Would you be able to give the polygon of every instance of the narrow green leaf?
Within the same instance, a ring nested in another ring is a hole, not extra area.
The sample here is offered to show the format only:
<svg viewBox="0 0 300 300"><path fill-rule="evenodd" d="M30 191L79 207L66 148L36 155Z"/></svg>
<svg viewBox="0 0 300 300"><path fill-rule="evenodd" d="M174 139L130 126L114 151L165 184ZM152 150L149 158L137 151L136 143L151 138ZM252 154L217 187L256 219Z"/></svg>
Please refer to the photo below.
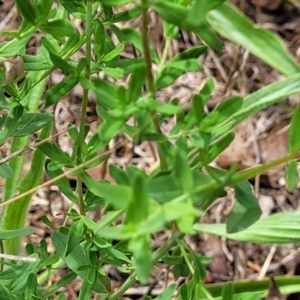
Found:
<svg viewBox="0 0 300 300"><path fill-rule="evenodd" d="M95 94L100 105L111 109L115 108L119 105L118 104L117 98L118 100L117 91L117 87L111 83L105 80L101 80L101 79L96 78L92 80L92 84L91 89Z"/></svg>
<svg viewBox="0 0 300 300"><path fill-rule="evenodd" d="M63 73L67 74L71 74L75 72L75 67L71 66L71 64L66 60L55 54L51 52L49 52L49 56L55 67L62 70Z"/></svg>
<svg viewBox="0 0 300 300"><path fill-rule="evenodd" d="M134 224L138 224L142 221L143 221L148 217L149 205L149 200L147 192L147 184L145 179L140 176L137 176L134 180L132 189L133 191L132 198L128 206L128 209L126 219L126 223L130 222Z"/></svg>
<svg viewBox="0 0 300 300"><path fill-rule="evenodd" d="M18 299L15 295L14 296L11 292L7 287L3 286L2 287L2 283L0 283L0 294L3 300L18 300Z"/></svg>
<svg viewBox="0 0 300 300"><path fill-rule="evenodd" d="M162 1L156 0L158 1L153 1L152 6L161 16L164 20L172 24L176 25L180 27L184 27L184 21L185 21L187 17L189 12L188 8L184 7L184 6L177 3Z"/></svg>
<svg viewBox="0 0 300 300"><path fill-rule="evenodd" d="M108 62L112 60L121 54L121 53L124 49L124 44L120 44L117 46L111 51L103 56L101 59L102 62Z"/></svg>
<svg viewBox="0 0 300 300"><path fill-rule="evenodd" d="M287 166L286 175L286 182L288 190L290 191L294 190L297 186L299 180L299 176L298 172L297 163L296 161L290 161Z"/></svg>
<svg viewBox="0 0 300 300"><path fill-rule="evenodd" d="M140 236L140 237L130 240L129 243L128 247L133 253L134 259L135 257L136 269L138 279L142 284L147 282L149 279L152 266L151 255L150 240L149 236Z"/></svg>
<svg viewBox="0 0 300 300"><path fill-rule="evenodd" d="M145 80L146 73L146 69L143 67L139 67L135 69L131 76L129 84L127 100L128 103L135 103L138 99L140 97Z"/></svg>
<svg viewBox="0 0 300 300"><path fill-rule="evenodd" d="M212 161L227 148L234 139L235 135L234 132L228 132L228 133L224 135L224 136L210 144L208 151L208 155L211 162Z"/></svg>
<svg viewBox="0 0 300 300"><path fill-rule="evenodd" d="M48 21L46 25L41 25L39 26L41 30L50 34L54 37L60 37L71 36L75 34L77 32L76 31L72 22L66 19L60 19L58 20Z"/></svg>
<svg viewBox="0 0 300 300"><path fill-rule="evenodd" d="M37 279L35 274L34 273L30 273L28 277L26 286L25 287L25 299L32 300L31 295L35 295L37 291L36 292L37 286Z"/></svg>
<svg viewBox="0 0 300 300"><path fill-rule="evenodd" d="M300 214L299 210L294 212L285 212L277 213L266 218L260 219L249 227L242 231L231 234L227 232L225 224L197 224L193 226L195 230L214 234L222 236L235 240L251 242L258 243L291 243L299 241L300 237L299 227L300 225Z"/></svg>
<svg viewBox="0 0 300 300"><path fill-rule="evenodd" d="M123 12L121 12L113 14L110 20L110 22L114 23L127 21L137 17L140 16L142 11L140 7L134 7L136 8L129 9Z"/></svg>
<svg viewBox="0 0 300 300"><path fill-rule="evenodd" d="M63 56L74 49L80 41L80 37L77 33L70 36L67 41L64 45L60 53L61 58Z"/></svg>
<svg viewBox="0 0 300 300"><path fill-rule="evenodd" d="M189 193L191 190L193 186L193 178L192 173L188 164L188 162L185 155L178 149L176 149L174 159L174 167L175 175L179 180L181 187L183 191Z"/></svg>
<svg viewBox="0 0 300 300"><path fill-rule="evenodd" d="M102 55L102 51L104 46L105 38L105 30L103 25L101 21L97 19L93 21L95 22L94 29L94 54L97 62L99 62Z"/></svg>
<svg viewBox="0 0 300 300"><path fill-rule="evenodd" d="M170 285L162 292L162 293L155 298L155 300L171 300L176 289L176 284L174 283Z"/></svg>
<svg viewBox="0 0 300 300"><path fill-rule="evenodd" d="M4 230L0 230L0 240L5 240L9 239L23 236L31 234L34 232L34 229L30 228L24 228L22 229Z"/></svg>
<svg viewBox="0 0 300 300"><path fill-rule="evenodd" d="M70 181L65 177L62 178L56 181L56 185L58 186L60 191L68 197L72 202L77 203L77 197L75 196L73 191L70 185ZM52 178L56 177L62 174L63 174L63 171L61 169L57 168L52 168L51 165L52 163L48 160L45 165L46 171L48 175Z"/></svg>
<svg viewBox="0 0 300 300"><path fill-rule="evenodd" d="M27 0L17 0L15 1L18 12L23 16L25 20L34 25L35 25L36 21L36 14L34 9L30 2Z"/></svg>
<svg viewBox="0 0 300 300"><path fill-rule="evenodd" d="M19 137L23 136L27 136L39 130L45 126L47 124L53 120L53 115L48 113L26 113L28 114L24 114L20 120L17 128L17 132L15 136Z"/></svg>
<svg viewBox="0 0 300 300"><path fill-rule="evenodd" d="M60 149L57 145L53 143L45 142L38 147L41 151L53 161L55 162L59 162L63 164L68 167L72 167L73 166L73 162L70 156L65 152Z"/></svg>
<svg viewBox="0 0 300 300"><path fill-rule="evenodd" d="M219 105L210 113L207 116L201 123L201 128L203 131L207 131L211 128L218 127L220 123L221 123L230 117L235 113L236 113L243 103L243 98L237 96L233 96L223 102Z"/></svg>
<svg viewBox="0 0 300 300"><path fill-rule="evenodd" d="M46 91L45 97L46 101L45 106L48 107L54 104L67 95L76 85L79 81L79 78L74 76L69 76L63 79L63 80Z"/></svg>
<svg viewBox="0 0 300 300"><path fill-rule="evenodd" d="M142 41L142 37L141 33L137 29L131 28L126 28L120 29L116 26L112 25L111 28L118 38L122 43L132 43L136 49L137 48L141 53L143 50ZM159 59L157 54L153 46L151 44L149 45L150 49L150 56L153 61L158 64L159 64Z"/></svg>
<svg viewBox="0 0 300 300"><path fill-rule="evenodd" d="M0 132L0 145L1 145L5 142L7 138L11 137L17 131L18 123L22 116L24 111L24 107L22 105L18 105L18 106L9 111L8 115L7 115L3 124L2 129Z"/></svg>
<svg viewBox="0 0 300 300"><path fill-rule="evenodd" d="M291 121L291 125L289 129L288 135L289 145L289 151L290 153L294 153L300 150L300 134L299 130L300 126L300 105L298 105L296 109L293 112L292 118Z"/></svg>
<svg viewBox="0 0 300 300"><path fill-rule="evenodd" d="M284 79L266 86L251 94L245 97L242 107L236 112L217 128L213 131L218 132L226 132L234 126L250 116L263 109L292 95L300 92L299 79L300 81L300 74L296 74L288 77Z"/></svg>
<svg viewBox="0 0 300 300"><path fill-rule="evenodd" d="M13 176L13 172L11 168L8 163L4 163L6 164L1 164L0 167L0 177L4 178L8 178Z"/></svg>
<svg viewBox="0 0 300 300"><path fill-rule="evenodd" d="M67 236L59 231L56 231L51 237L54 246L57 252L70 269L72 270L83 279L86 279L88 275L88 270L80 267L87 266L92 266L90 259L80 244L77 244L74 249L70 249L71 253L67 256L64 255L67 244ZM100 293L107 293L106 289L103 284L98 277L97 282L94 286L94 291Z"/></svg>
<svg viewBox="0 0 300 300"><path fill-rule="evenodd" d="M65 251L64 256L68 256L79 243L81 242L83 237L82 238L84 228L84 224L82 220L80 218L80 220L73 222L69 229L67 242Z"/></svg>
<svg viewBox="0 0 300 300"><path fill-rule="evenodd" d="M80 11L86 11L85 1L79 0L71 0L73 1L67 0L59 0L59 3L70 13L77 18L80 18L81 14Z"/></svg>
<svg viewBox="0 0 300 300"><path fill-rule="evenodd" d="M249 183L244 181L239 183L235 186L235 191L236 201L230 213L227 218L226 225L227 223L227 229L228 233L235 233L244 230L258 220L261 214L261 210L259 206L258 202L256 198L251 190Z"/></svg>
<svg viewBox="0 0 300 300"><path fill-rule="evenodd" d="M234 6L229 3L225 3L208 13L207 18L210 25L219 33L223 36L247 49L254 55L261 59L280 72L285 75L290 75L299 73L300 67L295 60L291 57L282 41L275 33L263 28L261 28L254 24L242 13Z"/></svg>
<svg viewBox="0 0 300 300"><path fill-rule="evenodd" d="M234 291L234 286L232 282L228 282L223 286L222 291L222 300L231 300L233 299Z"/></svg>
<svg viewBox="0 0 300 300"><path fill-rule="evenodd" d="M95 182L87 173L82 173L82 178L84 182L90 191L94 194L105 199L106 202L112 205L116 208L118 209L126 208L130 202L132 198L132 194L133 192L132 188L126 186L118 185L112 185L104 181Z"/></svg>

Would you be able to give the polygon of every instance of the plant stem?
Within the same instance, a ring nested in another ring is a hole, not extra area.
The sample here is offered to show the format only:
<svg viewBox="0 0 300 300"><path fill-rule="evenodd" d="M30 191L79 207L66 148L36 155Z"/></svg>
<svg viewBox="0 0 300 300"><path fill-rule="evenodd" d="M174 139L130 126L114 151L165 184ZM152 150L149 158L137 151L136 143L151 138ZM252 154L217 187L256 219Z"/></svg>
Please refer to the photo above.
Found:
<svg viewBox="0 0 300 300"><path fill-rule="evenodd" d="M142 34L143 54L145 60L146 66L147 78L146 76L147 90L149 94L150 94L153 99L155 99L155 93L154 80L152 70L152 65L150 53L148 26L149 22L148 11L148 0L141 0L142 14L142 26L141 30ZM161 130L159 122L157 117L157 113L152 114L152 121L157 132L158 133L163 134ZM161 169L165 170L167 169L167 165L163 156L161 153L160 149L158 149L159 156Z"/></svg>
<svg viewBox="0 0 300 300"><path fill-rule="evenodd" d="M159 259L163 257L171 248L177 244L177 240L183 237L185 235L179 232L175 232L169 240L152 255L152 264L153 264L157 263ZM115 292L108 297L109 300L115 300L120 299L120 298L136 281L136 272L133 272L122 285L119 290Z"/></svg>
<svg viewBox="0 0 300 300"><path fill-rule="evenodd" d="M83 96L81 108L80 123L78 138L77 145L77 163L82 163L84 158L83 157L83 148L85 137L84 137L86 117L86 113L88 101L88 89L83 88ZM92 25L92 10L93 0L87 0L86 26L86 60L85 77L88 81L90 78L91 53L91 47ZM81 175L77 175L77 190L79 210L81 215L85 215L84 202L83 198L82 183Z"/></svg>

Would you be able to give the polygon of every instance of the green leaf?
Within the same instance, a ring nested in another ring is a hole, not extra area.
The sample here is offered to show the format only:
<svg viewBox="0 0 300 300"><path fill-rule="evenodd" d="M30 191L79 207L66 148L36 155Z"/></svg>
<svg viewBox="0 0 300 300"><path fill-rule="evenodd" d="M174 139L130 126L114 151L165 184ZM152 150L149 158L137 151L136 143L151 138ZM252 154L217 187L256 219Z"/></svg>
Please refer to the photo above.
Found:
<svg viewBox="0 0 300 300"><path fill-rule="evenodd" d="M227 148L234 139L235 135L234 132L228 132L228 133L224 135L224 136L210 144L208 151L209 160L210 160L209 162L213 161L213 160Z"/></svg>
<svg viewBox="0 0 300 300"><path fill-rule="evenodd" d="M226 120L234 114L242 106L243 102L243 98L237 96L233 96L223 102L219 105L210 113L207 116L201 123L200 126L201 130L205 131L209 131L211 128L218 127L220 123L221 123Z"/></svg>
<svg viewBox="0 0 300 300"><path fill-rule="evenodd" d="M13 172L11 168L8 163L3 163L5 164L1 164L0 167L0 177L4 178L8 178L13 176Z"/></svg>
<svg viewBox="0 0 300 300"><path fill-rule="evenodd" d="M289 191L290 191L294 190L297 186L299 180L299 176L298 172L297 163L296 161L291 161L289 162L288 163L286 173L286 184Z"/></svg>
<svg viewBox="0 0 300 300"><path fill-rule="evenodd" d="M132 2L131 0L101 0L101 1L104 5L113 6L115 5L118 6L126 4Z"/></svg>
<svg viewBox="0 0 300 300"><path fill-rule="evenodd" d="M81 268L84 266L88 266L92 267L90 259L84 250L81 244L76 244L74 248L69 250L71 250L68 256L64 255L67 245L67 236L59 231L56 231L51 237L54 246L57 252L70 269L72 270L83 279L86 279L88 276L89 270L85 268ZM94 291L100 293L107 293L106 289L98 276L97 282L94 286Z"/></svg>
<svg viewBox="0 0 300 300"><path fill-rule="evenodd" d="M188 194L191 190L193 186L193 177L185 155L178 148L175 150L174 163L174 167L175 175L178 179L181 185L182 190Z"/></svg>
<svg viewBox="0 0 300 300"><path fill-rule="evenodd" d="M244 230L258 220L261 214L261 210L259 206L258 202L252 191L248 182L244 181L239 183L235 186L235 191L236 201L230 213L227 218L227 233L235 233Z"/></svg>
<svg viewBox="0 0 300 300"><path fill-rule="evenodd" d="M110 61L119 56L124 49L124 44L120 44L117 46L111 51L103 56L101 59L102 62L106 62Z"/></svg>
<svg viewBox="0 0 300 300"><path fill-rule="evenodd" d="M299 130L300 126L300 105L298 105L296 109L293 112L291 123L288 134L289 147L289 151L290 153L294 153L300 150L300 134Z"/></svg>
<svg viewBox="0 0 300 300"><path fill-rule="evenodd" d="M151 255L150 240L149 236L145 235L146 236L139 236L139 237L135 239L131 239L129 242L128 247L133 253L133 255L135 259L137 276L139 281L143 284L144 282L144 284L149 280L150 274L152 267Z"/></svg>
<svg viewBox="0 0 300 300"><path fill-rule="evenodd" d="M178 77L184 73L189 71L194 72L203 71L203 68L197 58L206 51L207 47L205 46L197 46L190 49L186 50L181 53L177 55L168 62L167 63L162 70L157 76L155 80L155 85L156 89L164 88L172 84Z"/></svg>
<svg viewBox="0 0 300 300"><path fill-rule="evenodd" d="M117 92L117 87L111 83L105 80L102 80L98 78L96 78L92 80L91 90L95 93L95 94L100 105L111 109L116 108L118 105L118 100L117 102L118 97Z"/></svg>
<svg viewBox="0 0 300 300"><path fill-rule="evenodd" d="M46 91L45 97L46 101L45 106L48 107L54 104L67 95L76 85L79 81L79 78L74 76L69 76L63 79L63 80Z"/></svg>
<svg viewBox="0 0 300 300"><path fill-rule="evenodd" d="M0 293L3 300L18 300L18 298L12 294L10 290L6 287L1 285L3 284L1 282L0 285Z"/></svg>
<svg viewBox="0 0 300 300"><path fill-rule="evenodd" d="M163 204L168 202L182 195L182 190L181 185L178 179L175 175L176 174L170 174L166 173L168 174L162 174L159 176L150 179L148 185L148 192L150 197L151 197L160 204Z"/></svg>
<svg viewBox="0 0 300 300"><path fill-rule="evenodd" d="M110 17L110 22L114 23L127 21L137 17L140 16L142 11L140 7L136 7L131 9L126 10L123 12L121 12L113 14L111 18Z"/></svg>
<svg viewBox="0 0 300 300"><path fill-rule="evenodd" d="M133 191L132 198L128 206L127 214L126 219L126 223L131 222L134 224L138 224L142 221L146 219L148 217L149 205L149 201L147 191L147 185L146 181L143 177L139 176L138 176L134 179L132 189Z"/></svg>
<svg viewBox="0 0 300 300"><path fill-rule="evenodd" d="M35 0L33 5L34 5L35 10L38 16L38 18L43 20L47 18L50 12L51 8L53 4L53 0Z"/></svg>
<svg viewBox="0 0 300 300"><path fill-rule="evenodd" d="M94 54L97 62L99 62L102 55L102 53L105 41L105 30L103 25L101 21L97 19L95 19L94 22Z"/></svg>
<svg viewBox="0 0 300 300"><path fill-rule="evenodd" d="M277 213L266 218L260 219L249 227L242 231L230 234L231 233L227 233L225 224L197 224L193 226L195 230L214 234L227 237L234 240L251 242L256 243L291 243L299 241L300 237L299 227L300 223L300 214L299 210L294 212L285 212Z"/></svg>
<svg viewBox="0 0 300 300"><path fill-rule="evenodd" d="M76 70L75 67L71 66L69 62L66 60L55 54L51 52L49 52L49 56L55 67L61 69L63 73L68 74L74 74L75 70Z"/></svg>
<svg viewBox="0 0 300 300"><path fill-rule="evenodd" d="M174 283L172 284L171 284L165 289L164 290L162 293L155 298L153 299L158 300L171 300L172 297L176 289L176 284Z"/></svg>
<svg viewBox="0 0 300 300"><path fill-rule="evenodd" d="M142 39L142 37L141 32L136 29L132 28L126 28L120 29L116 26L112 25L111 28L118 38L120 42L125 43L132 43L136 49L137 48L140 52L143 52ZM153 61L157 64L159 64L159 59L157 54L155 50L151 44L149 45L150 49L150 56Z"/></svg>
<svg viewBox="0 0 300 300"><path fill-rule="evenodd" d="M34 229L30 228L23 228L23 229L5 230L0 230L0 240L5 240L9 239L23 236L32 234L34 231Z"/></svg>
<svg viewBox="0 0 300 300"><path fill-rule="evenodd" d="M113 68L115 67L120 68L124 71L124 74L128 74L132 73L135 69L135 68L144 66L145 68L145 62L143 58L142 57L138 57L130 59L122 60L107 62L106 64L107 66Z"/></svg>
<svg viewBox="0 0 300 300"><path fill-rule="evenodd" d="M133 189L127 186L117 185L112 185L104 181L95 182L86 172L82 173L82 178L84 182L90 191L94 194L105 199L106 202L112 205L116 208L121 208L119 209L125 208L128 206L132 198Z"/></svg>
<svg viewBox="0 0 300 300"><path fill-rule="evenodd" d="M187 8L182 5L176 3L164 1L162 1L156 0L158 1L153 1L152 6L161 16L163 20L167 22L178 26L182 28L184 27L184 22L187 18L189 11Z"/></svg>
<svg viewBox="0 0 300 300"><path fill-rule="evenodd" d="M50 69L53 65L49 57L49 54L44 50L44 52L40 52L36 55L23 55L21 56L24 62L26 72L27 71L37 71Z"/></svg>
<svg viewBox="0 0 300 300"><path fill-rule="evenodd" d="M48 21L46 25L39 25L40 29L54 37L60 37L71 36L75 34L76 32L74 26L72 22L66 19L60 19L58 20Z"/></svg>
<svg viewBox="0 0 300 300"><path fill-rule="evenodd" d="M228 3L226 3L208 13L207 18L210 25L219 33L223 36L247 49L253 54L283 74L288 75L299 73L300 67L288 52L281 39L274 33L266 29L260 28L252 23L248 18L235 7Z"/></svg>
<svg viewBox="0 0 300 300"><path fill-rule="evenodd" d="M128 98L127 102L130 103L135 103L141 95L142 89L144 85L146 73L146 70L144 66L143 67L139 67L135 68L131 76L129 83L128 93L127 98Z"/></svg>
<svg viewBox="0 0 300 300"><path fill-rule="evenodd" d="M52 285L48 287L47 292L42 296L46 297L50 297L53 296L53 293L60 289L59 288L67 286L69 284L74 281L77 276L77 274L71 271L68 271L68 273L62 277L57 281L51 284ZM65 300L64 296L63 298L59 298ZM70 259L70 256L69 257ZM57 299L58 300L58 297Z"/></svg>
<svg viewBox="0 0 300 300"><path fill-rule="evenodd" d="M268 106L286 98L289 96L300 92L299 79L300 81L300 74L296 74L288 77L284 79L266 86L251 94L245 97L242 107L236 112L217 128L213 131L218 132L226 132L233 127L245 119Z"/></svg>
<svg viewBox="0 0 300 300"><path fill-rule="evenodd" d="M26 0L17 0L15 1L17 9L19 13L19 14L23 16L25 20L34 25L35 25L36 21L36 14L34 9L30 2Z"/></svg>
<svg viewBox="0 0 300 300"><path fill-rule="evenodd" d="M47 156L53 161L55 162L59 162L67 167L73 167L73 162L70 156L65 152L60 149L57 145L53 143L45 142L46 143L42 143L38 148Z"/></svg>
<svg viewBox="0 0 300 300"><path fill-rule="evenodd" d="M29 257L35 258L36 260L35 262L25 263L24 262L18 271L20 272L19 276L15 276L15 280L13 282L11 286L11 291L12 293L16 293L21 291L23 292L27 284L28 277L34 272L35 272L40 261L39 260L37 254L34 254Z"/></svg>
<svg viewBox="0 0 300 300"><path fill-rule="evenodd" d="M203 67L201 66L199 61L196 59L185 59L187 60L177 61L171 61L166 64L163 69L158 75L155 81L155 85L156 89L160 89L168 86L174 83L174 82L178 77L184 73L189 72L198 72L203 71Z"/></svg>
<svg viewBox="0 0 300 300"><path fill-rule="evenodd" d="M16 107L9 111L8 115L6 117L2 126L2 130L0 132L0 145L2 145L6 140L8 138L15 134L16 130L17 132L18 123L22 116L24 111L24 107L21 105L16 106Z"/></svg>
<svg viewBox="0 0 300 300"><path fill-rule="evenodd" d="M64 45L61 51L60 50L60 55L61 57L65 55L69 52L70 52L77 46L80 41L80 37L77 33L69 37L67 41Z"/></svg>
<svg viewBox="0 0 300 300"><path fill-rule="evenodd" d="M117 184L122 185L128 186L130 185L130 181L128 175L121 168L114 164L109 164L109 172L110 176L114 179Z"/></svg>
<svg viewBox="0 0 300 300"><path fill-rule="evenodd" d="M53 115L48 113L26 113L28 114L24 114L19 122L17 129L17 133L14 135L18 137L27 136L37 131L53 120Z"/></svg>
<svg viewBox="0 0 300 300"><path fill-rule="evenodd" d="M37 279L35 274L34 273L30 273L28 277L27 282L25 288L25 299L32 300L31 295L35 295L36 294L37 284Z"/></svg>
<svg viewBox="0 0 300 300"><path fill-rule="evenodd" d="M222 300L232 300L234 295L234 286L232 282L228 282L223 286L222 291Z"/></svg>
<svg viewBox="0 0 300 300"><path fill-rule="evenodd" d="M73 222L73 223L70 227L68 233L68 235L66 247L64 254L64 256L68 256L73 250L82 240L83 237L82 237L84 229L84 224L82 220L80 218L80 220Z"/></svg>
<svg viewBox="0 0 300 300"><path fill-rule="evenodd" d="M164 214L166 221L176 221L176 223L181 231L188 234L193 234L195 233L193 227L194 222L195 218L200 216L201 214L200 210L195 209L191 200L187 199L184 199L180 201L172 201L168 202L163 205Z"/></svg>
<svg viewBox="0 0 300 300"><path fill-rule="evenodd" d="M123 70L119 68L113 68L100 66L102 67L100 68L103 72L112 77L116 79L120 79L124 74L124 71Z"/></svg>
<svg viewBox="0 0 300 300"><path fill-rule="evenodd" d="M77 18L80 18L81 14L80 11L86 11L86 9L85 2L81 0L71 0L73 1L67 0L59 0L59 2L66 10Z"/></svg>
<svg viewBox="0 0 300 300"><path fill-rule="evenodd" d="M70 185L70 181L65 177L63 177L55 182L61 192L67 196L72 202L77 203L77 197L75 196L73 191ZM59 175L63 174L63 171L61 169L54 167L53 169L53 163L52 163L48 160L47 159L45 166L47 174L52 178L59 176Z"/></svg>

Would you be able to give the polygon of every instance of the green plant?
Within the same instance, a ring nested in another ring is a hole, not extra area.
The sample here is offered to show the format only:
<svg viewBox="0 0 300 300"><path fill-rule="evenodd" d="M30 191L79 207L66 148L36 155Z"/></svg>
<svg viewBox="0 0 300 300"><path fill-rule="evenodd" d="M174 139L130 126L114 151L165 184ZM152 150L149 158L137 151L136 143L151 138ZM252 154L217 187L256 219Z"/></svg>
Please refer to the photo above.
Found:
<svg viewBox="0 0 300 300"><path fill-rule="evenodd" d="M243 298L260 299L267 289L265 281L261 286L245 284L243 290L229 283L220 287L208 287L203 284L207 259L194 253L186 244L183 237L198 231L208 232L247 241L277 243L290 242L299 238L297 227L297 213L287 213L258 221L261 211L247 180L276 166L288 163L287 180L290 190L296 186L298 177L295 159L299 158L300 140L297 133L300 108L295 108L289 133L289 154L281 159L243 171L237 171L237 165L227 171L214 168L209 165L234 139L232 128L248 117L270 105L299 92L300 67L287 52L276 35L264 29L256 29L250 21L235 8L223 0L209 1L178 0L174 1L144 0L58 1L54 7L53 0L16 0L16 6L23 19L18 32L5 32L13 39L0 44L0 55L2 59L15 55L21 55L27 75L19 86L17 80L21 71L8 76L8 68L3 69L0 99L1 108L8 112L0 120L2 130L0 136L1 145L10 141L11 147L10 159L1 159L0 175L6 179L0 235L4 254L18 254L20 250L20 236L30 233L24 226L30 199L39 186L55 182L59 188L80 210L70 209L66 215L73 221L71 225L57 228L45 217L44 221L53 231L52 240L56 253L49 255L45 241L38 247L28 243L26 251L34 261L8 264L0 275L0 296L5 299L65 299L59 288L70 283L78 276L82 279L79 299L91 299L96 292L103 299L119 299L130 286L137 281L147 283L152 267L160 260L173 266L174 277L190 275L190 281L179 288L179 299L234 299ZM184 72L199 72L203 70L198 58L205 53L207 46L203 45L188 49L169 59L167 55L171 40L178 37L180 28L194 32L211 47L222 49L222 43L215 31L240 44L287 77L257 91L244 98L234 96L225 100L210 113L204 111L214 87L214 80L209 78L200 91L193 96L190 110L186 115L177 98L165 103L156 98L157 91L171 85ZM104 180L96 181L85 171L107 160L113 149L107 150L109 142L120 132L130 137L138 144L143 141L155 142L159 155L159 166L149 173L132 165L123 170L115 165L109 165L109 173L116 184ZM58 102L78 84L82 86L82 104L79 130L70 126L69 134L74 143L73 153L69 155L50 142L52 118L44 109ZM236 200L225 226L196 224L216 198L226 195L227 186L234 188ZM159 58L148 37L148 15L151 8L162 18L166 42L163 55ZM89 89L93 91L97 99L97 112L101 121L97 130L87 142L86 137L90 127L85 122ZM105 264L113 265L129 276L118 291L112 290L110 281L104 269ZM24 177L23 172L24 158L20 153L28 150L29 135L40 130L39 140L29 147L35 149L31 162L31 168ZM171 238L155 252L151 248L151 234L162 229L170 230ZM25 55L26 45L37 29L42 32L41 46L36 55ZM48 286L44 283L50 273L66 266L70 271L55 284ZM66 75L62 81L45 90L46 80L56 68ZM120 55L129 42L142 54L135 58L121 59ZM100 71L115 79L130 75L128 86L117 85L98 76ZM116 23L141 18L141 32L133 28L119 28ZM171 116L176 116L176 124L168 134L162 133L161 124ZM104 206L102 219L95 222L86 216L86 212ZM83 33L78 33L68 18L69 14L86 24ZM295 278L278 280L278 285L299 291L294 282ZM157 299L170 299L177 287L172 284ZM65 174L76 176L78 189L74 193ZM85 56L76 61L71 57L85 46ZM52 179L40 185L43 168ZM251 235L251 230L264 230L262 235ZM112 6L124 6L122 12L116 13ZM112 32L116 37L116 43L107 32ZM154 73L152 64L158 65L158 71ZM295 221L293 229L289 226L291 218ZM126 8L128 3L136 4L133 8ZM266 55L265 46L273 49ZM43 98L42 107L38 109L38 103ZM252 292L250 296L245 292L249 287ZM83 192L83 182L89 191ZM122 217L119 226L114 222ZM132 117L134 125L127 123ZM273 222L279 217L282 223Z"/></svg>

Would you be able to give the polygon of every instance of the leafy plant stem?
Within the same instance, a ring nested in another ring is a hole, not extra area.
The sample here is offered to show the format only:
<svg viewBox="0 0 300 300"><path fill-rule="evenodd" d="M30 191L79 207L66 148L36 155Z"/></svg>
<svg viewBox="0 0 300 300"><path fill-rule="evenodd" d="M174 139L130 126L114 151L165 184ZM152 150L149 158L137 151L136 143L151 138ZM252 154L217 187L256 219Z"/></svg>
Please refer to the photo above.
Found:
<svg viewBox="0 0 300 300"><path fill-rule="evenodd" d="M87 60L85 71L85 78L89 80L90 76L91 52L91 46L92 24L92 10L93 0L87 0L86 27L86 62ZM78 149L77 156L77 162L82 163L83 159L84 132L85 126L86 112L88 100L88 89L84 88L83 91L83 96L81 108L80 123L77 148ZM80 174L77 177L77 190L79 210L81 215L85 215L85 211L84 204L82 186L82 180Z"/></svg>
<svg viewBox="0 0 300 300"><path fill-rule="evenodd" d="M152 65L150 53L149 40L148 26L149 22L148 11L148 0L141 0L142 14L142 29L141 27L142 35L143 53L146 65L146 69L147 75L146 79L147 83L147 89L152 98L155 98L155 92L153 75L152 70ZM157 132L161 134L163 134L162 133L159 122L157 117L157 113L152 114L152 121ZM167 165L163 156L160 150L158 150L160 162L161 169L165 170L167 169Z"/></svg>
<svg viewBox="0 0 300 300"><path fill-rule="evenodd" d="M179 232L175 232L172 236L168 241L155 252L152 256L152 264L154 264L158 262L172 247L176 245L181 238L185 235ZM134 271L123 284L118 291L115 292L111 294L108 298L110 300L115 300L120 299L120 298L136 281L136 271Z"/></svg>

